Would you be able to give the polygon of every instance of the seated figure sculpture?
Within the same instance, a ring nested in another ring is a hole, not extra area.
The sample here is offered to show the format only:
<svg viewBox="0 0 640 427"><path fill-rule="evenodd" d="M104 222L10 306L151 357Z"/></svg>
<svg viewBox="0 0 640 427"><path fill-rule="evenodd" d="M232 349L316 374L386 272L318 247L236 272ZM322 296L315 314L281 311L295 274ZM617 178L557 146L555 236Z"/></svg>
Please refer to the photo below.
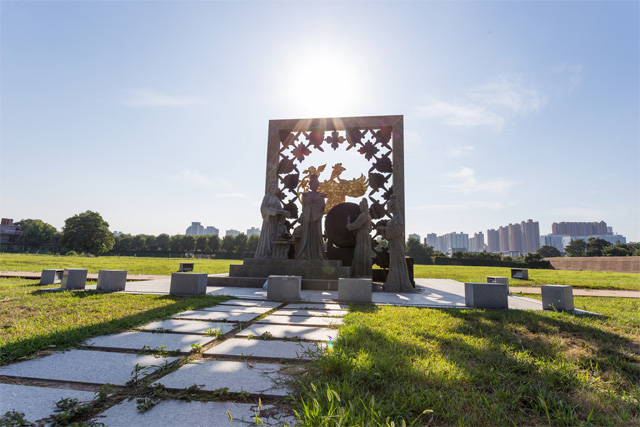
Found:
<svg viewBox="0 0 640 427"><path fill-rule="evenodd" d="M274 240L282 235L284 218L289 217L290 213L286 210L284 210L282 204L276 195L277 191L277 185L273 183L267 187L267 192L264 197L261 206L261 212L263 220L260 237L254 258L271 258L273 255L273 250Z"/></svg>
<svg viewBox="0 0 640 427"><path fill-rule="evenodd" d="M413 292L413 288L409 277L405 254L405 245L403 220L394 194L389 199L387 207L391 214L391 218L385 226L379 226L378 229L384 238L388 241L389 255L389 270L387 280L384 286L384 291L395 292Z"/></svg>
<svg viewBox="0 0 640 427"><path fill-rule="evenodd" d="M302 199L302 213L301 220L302 234L299 249L297 250L295 258L305 260L326 260L322 230L322 222L325 206L325 198L327 194L318 192L319 181L316 174L310 174L309 185L310 191L303 194Z"/></svg>
<svg viewBox="0 0 640 427"><path fill-rule="evenodd" d="M367 199L362 199L359 205L361 212L356 220L346 225L347 229L351 230L356 232L356 244L350 272L351 277L372 277L372 257L371 238L370 234L372 229L371 217L369 211Z"/></svg>

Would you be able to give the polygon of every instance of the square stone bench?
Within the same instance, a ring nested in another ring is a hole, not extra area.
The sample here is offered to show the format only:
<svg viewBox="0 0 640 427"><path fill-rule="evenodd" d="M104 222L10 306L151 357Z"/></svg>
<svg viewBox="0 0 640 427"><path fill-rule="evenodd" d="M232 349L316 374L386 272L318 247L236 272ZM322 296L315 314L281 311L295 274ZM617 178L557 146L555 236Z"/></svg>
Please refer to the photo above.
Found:
<svg viewBox="0 0 640 427"><path fill-rule="evenodd" d="M103 292L110 292L121 291L125 290L125 287L127 275L127 271L117 270L99 270L96 290Z"/></svg>
<svg viewBox="0 0 640 427"><path fill-rule="evenodd" d="M372 303L372 279L368 278L338 278L338 301L346 303Z"/></svg>
<svg viewBox="0 0 640 427"><path fill-rule="evenodd" d="M63 275L64 269L43 269L41 275L40 285L48 285L61 283Z"/></svg>
<svg viewBox="0 0 640 427"><path fill-rule="evenodd" d="M301 300L300 292L301 290L301 282L302 276L270 275L267 280L267 300L278 301L294 301Z"/></svg>
<svg viewBox="0 0 640 427"><path fill-rule="evenodd" d="M486 279L487 283L500 283L504 284L509 285L509 278L505 277L497 276L486 276Z"/></svg>
<svg viewBox="0 0 640 427"><path fill-rule="evenodd" d="M544 310L571 311L574 311L574 306L572 286L568 285L562 285L552 284L550 285L542 285L541 288L542 304Z"/></svg>
<svg viewBox="0 0 640 427"><path fill-rule="evenodd" d="M207 282L207 273L182 273L178 272L171 275L170 290L169 294L172 295L189 296L206 294Z"/></svg>
<svg viewBox="0 0 640 427"><path fill-rule="evenodd" d="M194 263L180 263L179 272L192 272L194 269Z"/></svg>
<svg viewBox="0 0 640 427"><path fill-rule="evenodd" d="M84 269L66 268L68 269L64 269L61 282L61 288L68 290L81 289L79 290L85 289L88 270Z"/></svg>
<svg viewBox="0 0 640 427"><path fill-rule="evenodd" d="M511 271L511 277L514 278L524 280L529 280L528 269L524 268L512 268Z"/></svg>
<svg viewBox="0 0 640 427"><path fill-rule="evenodd" d="M465 305L469 307L484 309L508 309L508 293L509 295L508 285L503 283L465 283Z"/></svg>

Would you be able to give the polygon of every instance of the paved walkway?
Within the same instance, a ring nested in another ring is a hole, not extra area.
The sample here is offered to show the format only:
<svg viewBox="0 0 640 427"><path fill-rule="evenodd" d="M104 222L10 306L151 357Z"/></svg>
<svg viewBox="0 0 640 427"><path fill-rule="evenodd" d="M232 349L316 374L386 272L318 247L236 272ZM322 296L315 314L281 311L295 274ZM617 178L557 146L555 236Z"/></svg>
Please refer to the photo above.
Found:
<svg viewBox="0 0 640 427"><path fill-rule="evenodd" d="M75 349L0 367L0 416L8 411L23 412L28 421L33 422L55 416L56 403L64 399L76 399L86 405L94 405L100 408L91 420L111 426L228 426L230 415L234 426L256 425L256 415L268 427L295 423L295 419L281 403L289 392L286 380L304 371L304 364L336 336L343 317L348 313L348 305L336 303L337 291L302 291L302 301L294 303L266 301L266 290L253 288L207 287L208 295L233 295L233 300L200 310L189 310L138 328L113 335L94 337ZM464 284L453 280L417 279L416 292L408 294L375 292L372 297L375 304L423 307L464 307ZM127 282L126 292L168 294L170 278ZM542 309L540 300L509 295L509 309ZM138 387L137 392L130 381L137 379L164 386L161 398L154 398L149 388ZM216 396L216 401L185 401L184 396L195 392ZM96 393L107 383L111 385L112 396L104 402L98 402ZM139 412L140 405L150 407L146 412Z"/></svg>

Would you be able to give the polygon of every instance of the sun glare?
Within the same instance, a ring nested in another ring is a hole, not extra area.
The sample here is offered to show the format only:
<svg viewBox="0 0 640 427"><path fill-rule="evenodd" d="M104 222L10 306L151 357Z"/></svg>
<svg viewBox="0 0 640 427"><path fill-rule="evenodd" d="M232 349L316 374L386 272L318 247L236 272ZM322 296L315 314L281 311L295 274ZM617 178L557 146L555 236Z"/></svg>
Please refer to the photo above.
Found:
<svg viewBox="0 0 640 427"><path fill-rule="evenodd" d="M319 117L327 116L351 115L361 102L361 90L362 80L358 78L358 73L355 65L342 57L333 54L312 56L297 63L292 69L291 79L285 83L290 89L289 100L300 114Z"/></svg>

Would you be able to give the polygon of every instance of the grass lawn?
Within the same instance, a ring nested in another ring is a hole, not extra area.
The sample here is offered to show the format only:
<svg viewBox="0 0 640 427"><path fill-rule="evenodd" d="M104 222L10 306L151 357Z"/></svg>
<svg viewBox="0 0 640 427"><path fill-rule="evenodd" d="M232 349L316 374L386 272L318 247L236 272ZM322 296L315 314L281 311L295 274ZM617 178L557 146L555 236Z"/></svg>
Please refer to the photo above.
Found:
<svg viewBox="0 0 640 427"><path fill-rule="evenodd" d="M10 278L0 278L0 364L12 363L24 357L28 357L42 350L60 350L74 346L93 336L108 334L135 327L156 320L164 319L177 312L213 306L228 298L216 296L179 297L151 295L105 294L94 291L78 292L51 292L38 285L38 281Z"/></svg>
<svg viewBox="0 0 640 427"><path fill-rule="evenodd" d="M321 426L348 425L402 425L403 420L409 425L639 425L640 419L640 299L575 297L576 307L604 314L604 316L582 316L566 313L522 311L443 310L391 307L353 307L335 343L333 352L317 358L307 376L300 378L294 404L306 425Z"/></svg>
<svg viewBox="0 0 640 427"><path fill-rule="evenodd" d="M0 257L0 270L11 271L26 271L39 272L44 269L79 268L85 268L91 273L97 273L101 269L108 269L125 270L132 274L144 274L167 275L178 271L180 262L194 262L194 273L218 274L228 272L230 264L242 264L241 260L194 259L182 258L131 257L108 256L94 257L24 254L10 254L2 253Z"/></svg>
<svg viewBox="0 0 640 427"><path fill-rule="evenodd" d="M509 277L510 286L539 286L545 284L571 285L576 288L633 290L640 290L640 274L634 273L620 273L589 271L550 270L542 269L529 269L529 280L510 279L510 268L498 267L452 266L414 265L414 275L418 278L427 278L450 279L462 282L486 282L486 276L498 276Z"/></svg>

